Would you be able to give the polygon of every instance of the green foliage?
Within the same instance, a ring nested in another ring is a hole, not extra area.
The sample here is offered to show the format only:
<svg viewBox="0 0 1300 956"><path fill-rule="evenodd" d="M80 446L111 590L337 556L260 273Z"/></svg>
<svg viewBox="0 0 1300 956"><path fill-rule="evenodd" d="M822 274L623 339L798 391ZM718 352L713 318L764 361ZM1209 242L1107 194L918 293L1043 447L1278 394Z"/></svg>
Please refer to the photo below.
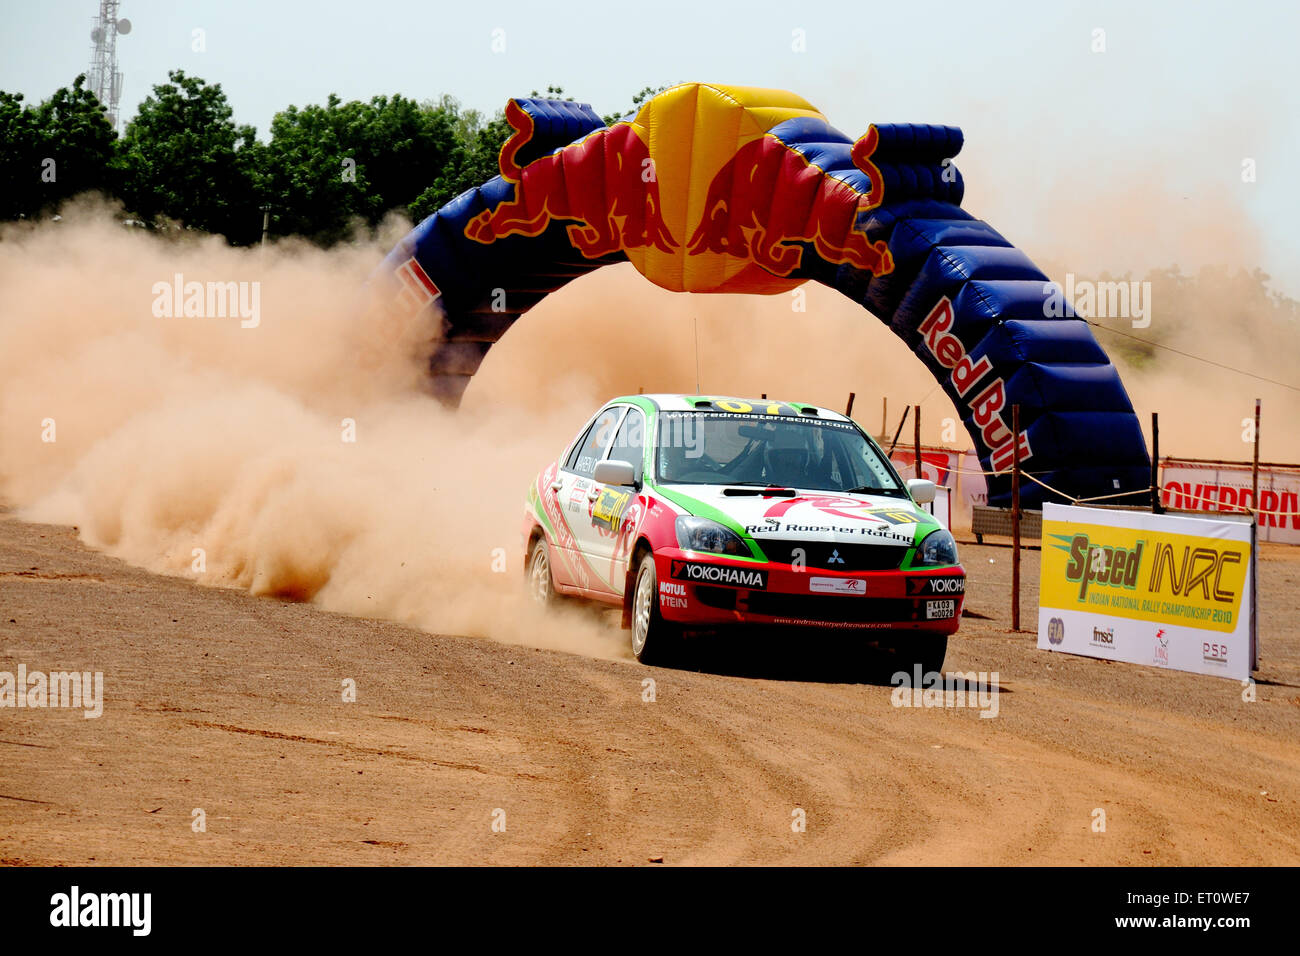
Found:
<svg viewBox="0 0 1300 956"><path fill-rule="evenodd" d="M22 95L0 92L0 218L10 220L31 215L37 209L40 192L40 146L41 134L32 109L24 105Z"/></svg>
<svg viewBox="0 0 1300 956"><path fill-rule="evenodd" d="M21 94L0 93L0 219L31 217L54 208L65 199L88 190L107 190L110 185L111 167L116 136L94 94L84 87L85 75L78 76L71 87L63 87L36 107L23 106Z"/></svg>
<svg viewBox="0 0 1300 956"><path fill-rule="evenodd" d="M300 234L326 244L342 239L355 219L374 226L390 209L405 211L426 189L431 178L449 165L458 147L458 118L443 106L422 105L400 96L374 98L368 103L354 101L344 104L333 94L324 106L290 107L273 118L266 162L268 200L275 209L276 231Z"/></svg>
<svg viewBox="0 0 1300 956"><path fill-rule="evenodd" d="M149 224L172 219L186 227L224 234L233 244L249 243L260 237L259 192L264 149L257 144L252 126L234 124L231 109L219 84L208 84L181 71L171 71L168 83L156 85L124 132L117 161L118 190L128 209Z"/></svg>
<svg viewBox="0 0 1300 956"><path fill-rule="evenodd" d="M422 103L397 95L344 103L334 94L322 105L290 106L274 115L266 144L258 141L253 127L237 124L222 87L174 70L143 103L118 140L83 76L36 108L23 104L21 95L0 94L0 219L12 219L52 210L66 198L86 190L107 191L122 200L128 214L153 227L193 229L222 234L233 244L255 243L261 237L262 205L271 206L271 235L301 235L326 246L345 238L356 224L373 226L394 209L419 222L459 195L498 175L498 153L512 132L500 110L490 117L447 96ZM54 158L57 177L49 183L41 181L42 159ZM560 85L530 95L572 101ZM632 98L633 110L664 87L646 87Z"/></svg>
<svg viewBox="0 0 1300 956"><path fill-rule="evenodd" d="M485 122L478 111L462 111L455 100L445 97L441 106L457 131L456 143L444 165L433 173L428 185L408 206L408 215L414 222L422 220L465 191L485 182L499 173L498 158L502 147L513 131L500 111L492 120Z"/></svg>

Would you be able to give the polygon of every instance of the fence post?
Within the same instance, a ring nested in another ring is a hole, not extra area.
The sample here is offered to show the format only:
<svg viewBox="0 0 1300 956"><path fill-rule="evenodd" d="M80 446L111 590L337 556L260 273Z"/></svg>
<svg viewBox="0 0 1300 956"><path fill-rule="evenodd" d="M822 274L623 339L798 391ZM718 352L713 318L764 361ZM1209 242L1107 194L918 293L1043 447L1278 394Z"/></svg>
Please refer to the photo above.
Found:
<svg viewBox="0 0 1300 956"><path fill-rule="evenodd" d="M1254 448L1252 474L1252 509L1255 513L1255 520L1258 524L1259 496L1258 498L1259 472L1260 443L1261 401L1257 398L1255 404Z"/></svg>
<svg viewBox="0 0 1300 956"><path fill-rule="evenodd" d="M1160 500L1161 494L1159 483L1159 437L1158 412L1152 412L1152 440L1151 485L1151 509L1153 514L1163 514L1165 510Z"/></svg>
<svg viewBox="0 0 1300 956"><path fill-rule="evenodd" d="M1013 543L1012 568L1012 627L1014 631L1020 631L1020 555L1021 547L1020 524L1020 470L1018 450L1018 441L1020 433L1020 404L1013 404L1012 411L1013 429L1012 504L1012 521Z"/></svg>
<svg viewBox="0 0 1300 956"><path fill-rule="evenodd" d="M914 465L915 477L922 478L921 439L921 426L920 422L921 418L921 405L915 405L914 436Z"/></svg>

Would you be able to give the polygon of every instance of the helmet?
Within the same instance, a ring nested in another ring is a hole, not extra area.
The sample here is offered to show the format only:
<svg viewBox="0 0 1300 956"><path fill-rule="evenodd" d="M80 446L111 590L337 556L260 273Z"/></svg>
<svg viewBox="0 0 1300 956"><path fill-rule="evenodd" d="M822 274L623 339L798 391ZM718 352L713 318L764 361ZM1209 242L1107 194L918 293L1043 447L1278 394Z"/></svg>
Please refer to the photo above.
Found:
<svg viewBox="0 0 1300 956"><path fill-rule="evenodd" d="M775 434L764 447L765 478L769 483L783 485L797 485L805 483L810 459L810 454L804 436L797 431L798 426L777 427Z"/></svg>

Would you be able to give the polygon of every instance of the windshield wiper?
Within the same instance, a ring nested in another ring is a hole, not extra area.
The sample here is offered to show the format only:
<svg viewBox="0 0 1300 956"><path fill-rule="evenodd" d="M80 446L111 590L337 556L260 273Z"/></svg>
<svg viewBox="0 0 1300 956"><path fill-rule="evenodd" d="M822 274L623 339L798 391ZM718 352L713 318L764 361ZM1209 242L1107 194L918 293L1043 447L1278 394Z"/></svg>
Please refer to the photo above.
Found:
<svg viewBox="0 0 1300 956"><path fill-rule="evenodd" d="M797 495L796 491L787 487L757 482L733 482L732 486L747 486L745 487L730 487L724 488L722 493L726 496L741 496L756 495L792 497Z"/></svg>
<svg viewBox="0 0 1300 956"><path fill-rule="evenodd" d="M854 488L848 489L841 493L852 494L879 494L889 496L901 496L902 489L889 489L870 486L860 486Z"/></svg>

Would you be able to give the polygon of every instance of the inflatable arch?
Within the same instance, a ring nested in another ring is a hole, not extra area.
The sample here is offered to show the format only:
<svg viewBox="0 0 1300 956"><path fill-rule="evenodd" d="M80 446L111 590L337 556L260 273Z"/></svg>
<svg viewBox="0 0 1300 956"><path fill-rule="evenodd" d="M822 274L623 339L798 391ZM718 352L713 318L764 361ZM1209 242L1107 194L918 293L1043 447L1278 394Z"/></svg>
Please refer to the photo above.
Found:
<svg viewBox="0 0 1300 956"><path fill-rule="evenodd" d="M989 504L1009 505L1010 467L1018 454L1022 468L1073 499L1147 492L1151 465L1140 426L1119 376L1083 320L1044 306L1054 293L1044 273L992 228L960 209L964 183L952 160L963 144L959 128L928 125L874 125L857 141L839 132L812 106L791 92L688 83L658 94L633 114L607 127L587 104L539 99L512 99L505 114L515 132L500 151L500 175L458 197L416 227L386 258L378 273L403 309L418 310L436 302L444 315L443 336L430 362L438 397L454 406L491 345L530 307L573 279L607 264L629 260L647 279L671 291L775 294L815 279L841 292L889 325L935 376L961 415L989 478ZM1023 490L1027 508L1060 498L1027 481ZM1021 406L1021 432L1011 434L1011 407Z"/></svg>

